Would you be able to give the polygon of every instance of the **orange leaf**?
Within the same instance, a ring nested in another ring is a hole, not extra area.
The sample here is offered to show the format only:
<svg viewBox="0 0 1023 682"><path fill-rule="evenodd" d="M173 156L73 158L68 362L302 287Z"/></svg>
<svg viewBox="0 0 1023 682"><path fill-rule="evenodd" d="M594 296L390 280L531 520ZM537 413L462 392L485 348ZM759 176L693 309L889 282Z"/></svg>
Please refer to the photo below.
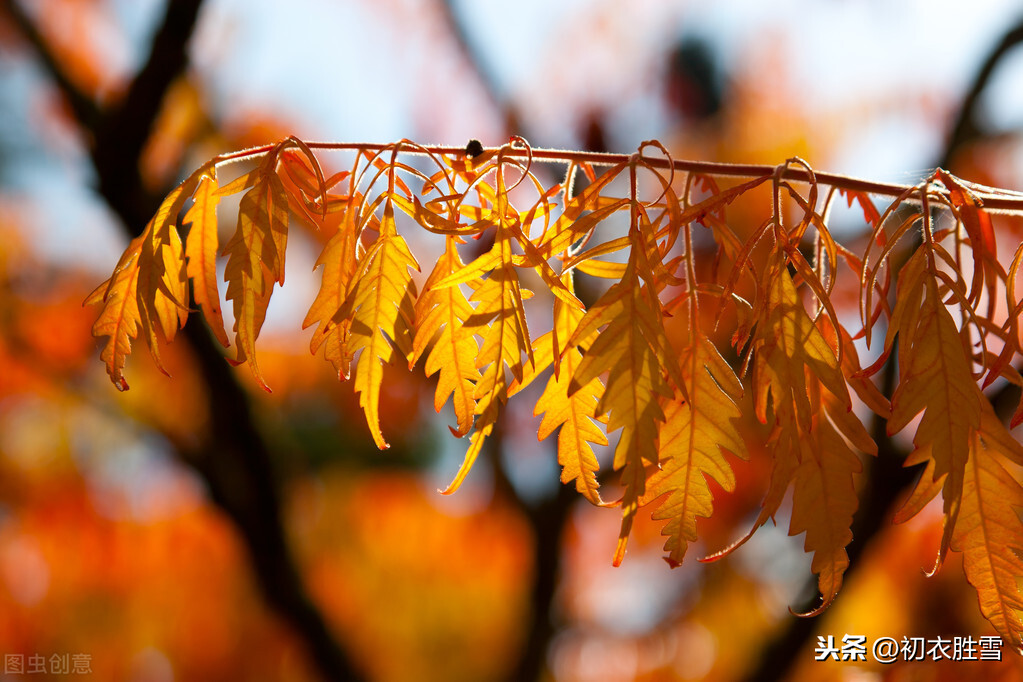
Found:
<svg viewBox="0 0 1023 682"><path fill-rule="evenodd" d="M187 259L186 272L193 282L193 298L200 307L217 340L225 347L229 346L222 313L216 270L216 258L218 250L218 227L216 215L217 197L215 193L217 186L215 168L210 168L210 174L202 176L194 198L194 203L185 216L184 222L191 224L185 248L185 254Z"/></svg>
<svg viewBox="0 0 1023 682"><path fill-rule="evenodd" d="M93 336L109 337L100 357L106 363L108 375L119 390L127 390L129 386L122 374L126 359L131 351L131 340L137 337L140 314L136 296L139 270L138 257L147 234L143 233L132 241L119 260L111 278L92 291L85 301L85 305L104 304L100 314L92 329Z"/></svg>

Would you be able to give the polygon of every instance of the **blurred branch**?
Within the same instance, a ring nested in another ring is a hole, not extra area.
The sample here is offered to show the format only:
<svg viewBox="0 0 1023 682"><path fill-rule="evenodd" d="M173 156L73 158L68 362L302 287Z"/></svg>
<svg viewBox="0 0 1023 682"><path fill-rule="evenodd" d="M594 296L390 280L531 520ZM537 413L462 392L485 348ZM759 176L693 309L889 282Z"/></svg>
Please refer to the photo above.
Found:
<svg viewBox="0 0 1023 682"><path fill-rule="evenodd" d="M547 661L548 648L559 627L554 618L554 601L560 574L563 532L574 504L580 497L573 485L558 484L556 492L533 503L527 502L519 493L509 478L500 456L503 449L503 420L499 419L497 426L484 446L494 471L496 491L503 497L511 501L529 522L534 538L533 583L530 594L530 614L526 629L526 639L517 661L507 672L505 679L511 682L521 682L546 679L550 677ZM552 448L548 447L551 457L557 457Z"/></svg>
<svg viewBox="0 0 1023 682"><path fill-rule="evenodd" d="M302 636L318 669L325 680L348 680L361 678L329 630L322 615L308 598L289 548L281 516L281 498L268 447L255 424L248 397L228 367L206 329L200 324L188 323L184 332L201 367L197 374L205 384L211 407L209 440L198 449L178 453L203 476L213 499L237 525L249 550L258 582L270 606ZM98 189L131 236L138 235L158 206L158 198L145 193L138 170L140 156L170 84L184 73L188 65L187 46L203 0L174 0L167 3L165 16L155 35L148 58L121 101L106 111L96 111L62 73L44 41L16 2L1 1L39 53L41 61L70 102L80 125L93 137L91 153L100 183Z"/></svg>
<svg viewBox="0 0 1023 682"><path fill-rule="evenodd" d="M469 31L460 17L453 0L439 0L437 4L438 11L451 37L466 63L477 74L477 81L496 111L503 117L506 127L511 133L520 134L522 118L513 103L503 97L497 87L497 81L492 72L487 68L486 63L473 44L469 36ZM523 132L523 136L529 139L529 135Z"/></svg>
<svg viewBox="0 0 1023 682"><path fill-rule="evenodd" d="M133 236L141 232L158 205L160 197L150 195L144 189L139 171L139 160L163 103L165 94L174 80L184 74L188 64L187 46L203 0L172 0L167 3L165 17L154 35L149 56L122 98L103 113L97 125L92 128L94 138L91 153L97 173L100 193L118 214Z"/></svg>
<svg viewBox="0 0 1023 682"><path fill-rule="evenodd" d="M100 112L95 102L78 88L60 66L48 43L16 0L0 0L0 9L9 17L25 39L32 45L47 71L67 101L76 119L86 128L93 128L100 119Z"/></svg>
<svg viewBox="0 0 1023 682"><path fill-rule="evenodd" d="M999 43L988 55L975 77L969 91L963 99L959 112L946 144L945 150L938 165L944 168L951 166L954 154L968 143L984 135L977 122L977 108L982 93L989 83L997 65L1008 52L1023 41L1023 20L1007 32Z"/></svg>

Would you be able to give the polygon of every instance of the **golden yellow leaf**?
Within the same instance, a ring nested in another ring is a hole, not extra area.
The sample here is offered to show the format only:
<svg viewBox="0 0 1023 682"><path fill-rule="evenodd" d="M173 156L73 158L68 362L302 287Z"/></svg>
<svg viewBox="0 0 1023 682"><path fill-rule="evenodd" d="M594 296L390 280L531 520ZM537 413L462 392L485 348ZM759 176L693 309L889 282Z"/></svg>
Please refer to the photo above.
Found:
<svg viewBox="0 0 1023 682"><path fill-rule="evenodd" d="M641 505L668 494L651 518L668 521L661 533L669 537L663 548L669 553L666 559L671 566L681 565L689 543L697 540L697 517L710 517L713 510L713 498L708 479L713 479L727 492L734 490L735 476L725 457L726 452L746 459L746 449L734 421L741 415L737 403L742 393L742 387L733 371L707 337L696 332L681 353L682 372L687 384L688 400L678 393L664 405L665 418L658 435L660 469L650 477Z"/></svg>
<svg viewBox="0 0 1023 682"><path fill-rule="evenodd" d="M357 255L359 235L356 225L361 195L353 194L348 201L335 203L344 213L339 229L331 236L317 260L316 267L323 266L321 286L303 322L303 330L316 322L317 326L310 341L310 350L314 355L322 345L326 359L332 364L340 380L349 378L352 354L348 348L350 321L333 322L333 318L346 299L359 266Z"/></svg>
<svg viewBox="0 0 1023 682"><path fill-rule="evenodd" d="M458 287L438 288L436 283L462 267L453 237L447 237L445 250L424 286L423 294L417 299L415 307L415 329L410 369L430 347L425 369L427 377L440 372L435 393L434 407L439 412L450 395L458 424L457 435L462 436L471 431L476 404L474 396L475 386L481 376L474 360L480 348L474 336L463 324L474 311Z"/></svg>
<svg viewBox="0 0 1023 682"><path fill-rule="evenodd" d="M412 324L414 317L414 303L417 293L410 269L420 270L404 239L395 231L393 203L385 201L379 236L366 252L348 295L334 316L333 324L349 323L349 337L342 353L349 357L361 350L356 366L355 386L375 443L382 449L388 447L379 427L379 406L380 388L383 378L383 364L394 361L394 345L408 361L412 353Z"/></svg>
<svg viewBox="0 0 1023 682"><path fill-rule="evenodd" d="M481 451L486 438L493 431L502 405L507 399L508 386L505 374L505 366L511 369L514 379L520 383L523 378L523 353L533 365L532 350L523 302L531 293L520 287L518 275L514 268L512 246L514 230L503 222L497 226L492 252L501 264L490 271L489 276L481 282L469 299L477 304L473 312L465 321L465 331L483 336L483 343L476 360L476 367L484 371L474 390L476 422L464 460L452 481L442 493L451 494L461 485ZM518 221L518 216L503 209L507 198L503 184L499 184L500 194L496 213L509 221Z"/></svg>
<svg viewBox="0 0 1023 682"><path fill-rule="evenodd" d="M660 398L670 398L674 392L664 374L678 374L665 367L675 361L664 331L660 303L640 272L640 263L645 262L645 252L652 247L638 228L632 231L634 243L624 277L612 286L587 312L567 343L568 348L577 347L597 333L568 384L570 397L607 371L608 377L598 407L598 414L609 413L608 431L622 430L614 456L613 469L622 471L622 485L626 488L621 501L623 519L613 563L618 566L624 557L628 536L646 486L646 466L658 464L657 440L659 425L665 418L660 405Z"/></svg>
<svg viewBox="0 0 1023 682"><path fill-rule="evenodd" d="M247 362L258 384L265 390L269 391L255 358L255 343L263 323L275 280L283 282L284 255L277 244L286 240L288 218L287 203L282 184L275 174L276 152L267 155L254 177L256 181L241 198L236 231L223 249L228 256L225 275L228 285L226 299L234 301L236 348L235 365Z"/></svg>
<svg viewBox="0 0 1023 682"><path fill-rule="evenodd" d="M569 386L582 358L581 353L575 348L569 348L560 361L560 367L554 371L535 407L534 414L545 414L538 430L538 439L542 440L558 429L557 448L558 460L562 468L561 481L565 484L574 481L578 492L595 505L603 505L596 475L600 467L590 444L607 445L608 441L602 429L593 422L605 422L607 418L596 413L605 388L597 377L568 396ZM584 314L559 300L555 304L554 329L540 337L534 345L536 372L541 371L553 363L559 354L555 347L558 339L569 339ZM571 288L571 272L562 277Z"/></svg>

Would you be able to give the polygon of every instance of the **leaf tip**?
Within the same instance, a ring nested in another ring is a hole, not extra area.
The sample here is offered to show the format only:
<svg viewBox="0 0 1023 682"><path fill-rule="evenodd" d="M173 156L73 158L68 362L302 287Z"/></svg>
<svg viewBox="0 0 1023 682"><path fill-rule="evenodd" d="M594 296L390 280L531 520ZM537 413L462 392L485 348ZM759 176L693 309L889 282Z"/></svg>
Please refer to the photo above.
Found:
<svg viewBox="0 0 1023 682"><path fill-rule="evenodd" d="M835 595L830 595L827 599L822 599L822 603L816 608L806 612L798 612L789 606L788 611L794 616L801 618L810 618L818 616L826 610L834 602Z"/></svg>
<svg viewBox="0 0 1023 682"><path fill-rule="evenodd" d="M448 428L452 435L457 438L462 438L468 433L469 429L462 430L461 428L456 428L449 425L448 424Z"/></svg>

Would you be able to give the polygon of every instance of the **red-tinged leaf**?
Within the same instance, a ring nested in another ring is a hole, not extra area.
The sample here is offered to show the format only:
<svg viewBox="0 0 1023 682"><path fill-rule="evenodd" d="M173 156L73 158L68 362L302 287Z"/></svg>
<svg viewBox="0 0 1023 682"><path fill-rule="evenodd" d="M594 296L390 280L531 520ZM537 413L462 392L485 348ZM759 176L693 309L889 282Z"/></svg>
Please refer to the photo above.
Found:
<svg viewBox="0 0 1023 682"><path fill-rule="evenodd" d="M1020 591L1020 578L1023 574L1023 526L1019 515L1023 505L1023 489L1018 478L1019 465L1023 465L1023 448L1008 432L985 401L980 427L971 433L969 459L965 469L962 488L962 502L951 542L951 549L963 552L967 580L977 589L981 613L1017 652L1023 646L1023 595Z"/></svg>
<svg viewBox="0 0 1023 682"><path fill-rule="evenodd" d="M708 338L698 332L681 352L682 371L688 387L688 401L679 392L664 405L665 420L660 426L658 437L660 468L649 480L640 504L644 505L663 495L669 495L653 514L652 519L668 521L660 533L668 537L664 547L669 565L677 566L682 563L689 543L697 540L697 518L712 516L714 499L708 481L713 480L729 493L735 489L735 476L724 454L730 453L746 459L746 449L734 423L741 415L737 402L742 394L742 387L734 372Z"/></svg>
<svg viewBox="0 0 1023 682"><path fill-rule="evenodd" d="M979 301L983 293L987 291L988 303L987 317L992 317L994 313L995 297L999 279L1004 280L1007 274L998 261L997 252L997 244L990 216L983 208L983 201L956 178L942 169L937 169L936 174L949 190L949 196L968 235L973 258L973 275L969 296L970 302L974 304Z"/></svg>
<svg viewBox="0 0 1023 682"><path fill-rule="evenodd" d="M474 311L458 287L439 288L435 284L463 267L453 238L448 238L445 250L427 281L415 307L415 331L410 369L430 347L425 369L427 377L440 372L435 393L434 407L439 412L450 395L458 424L458 435L466 435L472 428L476 402L474 397L475 385L482 376L474 363L480 347L474 336L463 324Z"/></svg>
<svg viewBox="0 0 1023 682"><path fill-rule="evenodd" d="M850 335L843 327L839 326L837 332L834 324L828 316L821 316L818 322L818 327L829 346L838 347L841 343L842 353L841 370L848 384L860 399L865 404L876 414L886 420L890 418L891 410L891 403L880 391L869 378L869 374L861 368L858 353ZM865 452L871 451L861 448Z"/></svg>
<svg viewBox="0 0 1023 682"><path fill-rule="evenodd" d="M184 222L191 224L185 247L185 253L187 261L186 272L193 282L193 298L202 311L208 324L219 342L225 347L229 346L222 313L216 268L216 260L218 249L218 224L216 214L218 199L215 194L217 187L215 169L211 169L209 174L202 177L195 193L193 205L185 215Z"/></svg>
<svg viewBox="0 0 1023 682"><path fill-rule="evenodd" d="M880 213L868 194L858 191L842 188L838 189L846 198L849 207L851 208L854 201L859 204L863 212L864 217L867 223L872 226L877 226L881 218Z"/></svg>
<svg viewBox="0 0 1023 682"><path fill-rule="evenodd" d="M994 232L989 215L983 209L983 202L954 176L939 168L936 174L949 191L949 195L953 205L958 209L965 228L971 240L971 248L986 261L997 263L997 247Z"/></svg>
<svg viewBox="0 0 1023 682"><path fill-rule="evenodd" d="M278 175L281 179L287 193L289 208L296 214L301 216L311 225L319 227L326 215L329 200L328 189L334 184L343 180L349 175L348 171L341 172L325 181L323 172L315 156L300 149L289 148L281 151L279 156Z"/></svg>
<svg viewBox="0 0 1023 682"><path fill-rule="evenodd" d="M149 236L144 233L132 241L119 260L111 277L92 292L85 301L85 305L104 304L100 314L92 329L92 335L109 337L101 353L101 358L114 385L120 390L126 391L129 387L122 373L126 359L131 351L131 342L137 335L141 317L137 301L137 288L139 269L138 261L143 242Z"/></svg>
<svg viewBox="0 0 1023 682"><path fill-rule="evenodd" d="M379 236L367 252L359 269L359 276L333 319L336 325L351 319L346 354L352 355L361 350L356 366L355 390L360 394L360 405L364 410L371 433L377 446L382 449L389 447L380 430L379 409L380 387L383 380L383 364L394 361L394 346L399 350L407 361L412 353L412 322L414 318L414 303L417 293L411 270L419 271L419 266L403 238L396 233L394 225L393 204L388 200L384 206Z"/></svg>

